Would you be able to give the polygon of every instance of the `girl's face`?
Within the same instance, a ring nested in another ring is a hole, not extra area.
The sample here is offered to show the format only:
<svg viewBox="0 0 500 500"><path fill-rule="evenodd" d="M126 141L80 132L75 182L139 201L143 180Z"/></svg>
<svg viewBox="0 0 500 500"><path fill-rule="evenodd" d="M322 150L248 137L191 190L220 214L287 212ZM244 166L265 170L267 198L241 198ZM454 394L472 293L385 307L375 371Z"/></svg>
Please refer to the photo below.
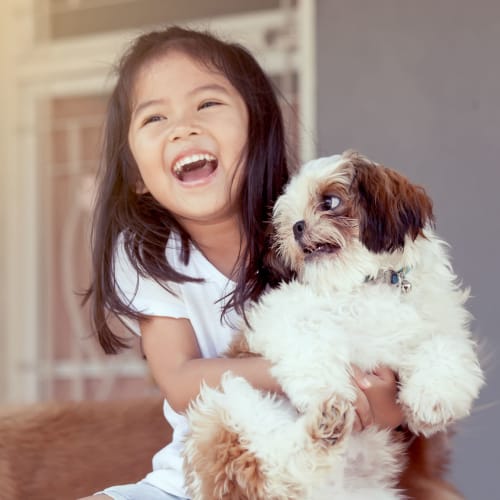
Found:
<svg viewBox="0 0 500 500"><path fill-rule="evenodd" d="M244 161L248 132L248 114L245 102L226 77L205 67L180 51L172 50L142 67L136 78L131 106L132 111L128 139L130 148L137 164L146 190L185 227L194 222L216 222L236 215L238 211L238 198L242 168L237 168Z"/></svg>

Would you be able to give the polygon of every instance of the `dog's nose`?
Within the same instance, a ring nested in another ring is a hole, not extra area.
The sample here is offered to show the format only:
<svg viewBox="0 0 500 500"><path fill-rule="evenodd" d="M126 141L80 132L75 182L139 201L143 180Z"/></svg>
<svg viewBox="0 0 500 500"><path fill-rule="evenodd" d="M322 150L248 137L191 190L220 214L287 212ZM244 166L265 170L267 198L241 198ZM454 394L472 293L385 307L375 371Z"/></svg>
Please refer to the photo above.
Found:
<svg viewBox="0 0 500 500"><path fill-rule="evenodd" d="M305 228L305 222L304 220L300 220L293 225L293 233L296 240L299 241L302 239Z"/></svg>

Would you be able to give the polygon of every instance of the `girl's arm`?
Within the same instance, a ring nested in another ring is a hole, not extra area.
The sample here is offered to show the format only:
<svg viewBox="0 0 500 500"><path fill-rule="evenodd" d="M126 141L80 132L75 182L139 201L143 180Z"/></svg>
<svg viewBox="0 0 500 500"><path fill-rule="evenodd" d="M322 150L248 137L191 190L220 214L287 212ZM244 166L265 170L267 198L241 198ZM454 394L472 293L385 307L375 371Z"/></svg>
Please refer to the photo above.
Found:
<svg viewBox="0 0 500 500"><path fill-rule="evenodd" d="M214 387L218 385L224 372L230 371L247 379L254 387L271 392L282 393L281 388L274 378L270 374L270 363L261 357L241 358L202 358L190 320L156 316L140 322L143 347L153 378L173 409L178 412L186 410L191 400L197 396L202 382Z"/></svg>
<svg viewBox="0 0 500 500"><path fill-rule="evenodd" d="M151 317L140 324L144 351L154 379L174 410L180 412L186 410L191 400L197 396L202 382L214 387L218 385L224 372L230 371L245 378L256 388L275 393L282 393L282 389L270 373L271 363L260 357L238 358L202 358L191 323L186 319L176 319L168 317ZM381 368L372 374L364 374L354 366L354 380L359 389L356 403L357 417L354 429L360 430L372 424L382 427L395 428L403 422L403 414L397 402L397 383L395 375L390 369Z"/></svg>

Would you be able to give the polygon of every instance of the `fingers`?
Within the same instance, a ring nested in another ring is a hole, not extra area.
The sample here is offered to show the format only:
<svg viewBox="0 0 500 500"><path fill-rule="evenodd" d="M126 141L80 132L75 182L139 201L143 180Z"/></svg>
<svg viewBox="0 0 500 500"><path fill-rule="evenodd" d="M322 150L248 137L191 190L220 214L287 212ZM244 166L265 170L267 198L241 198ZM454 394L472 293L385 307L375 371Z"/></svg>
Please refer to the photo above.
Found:
<svg viewBox="0 0 500 500"><path fill-rule="evenodd" d="M358 387L356 390L357 394L357 398L355 402L356 416L354 426L354 430L358 431L362 430L366 428L374 423L374 416L370 404L369 400L364 392Z"/></svg>
<svg viewBox="0 0 500 500"><path fill-rule="evenodd" d="M373 375L378 377L381 381L387 383L388 385L397 384L397 377L394 371L389 368L386 366L379 366L381 367L377 367L373 372Z"/></svg>
<svg viewBox="0 0 500 500"><path fill-rule="evenodd" d="M364 390L368 389L376 385L380 386L381 385L391 386L397 383L397 378L395 373L390 368L383 366L376 367L372 372L364 372L356 366L352 366L353 377L357 385Z"/></svg>
<svg viewBox="0 0 500 500"><path fill-rule="evenodd" d="M356 431L360 431L373 424L374 418L370 403L368 397L363 391L370 387L371 382L368 376L356 366L352 365L352 375L355 383L356 397L355 406L356 412L356 416L353 428Z"/></svg>
<svg viewBox="0 0 500 500"><path fill-rule="evenodd" d="M363 371L358 367L356 365L352 365L352 375L356 385L362 389L366 389L370 387L371 383L370 379L369 378L369 374Z"/></svg>
<svg viewBox="0 0 500 500"><path fill-rule="evenodd" d="M352 366L352 375L355 386L357 398L355 405L357 416L354 426L354 430L361 430L375 423L378 426L382 428L394 428L401 424L404 420L403 412L397 401L398 386L396 374L390 368L384 367L377 367L372 373L366 373L362 371L356 366Z"/></svg>

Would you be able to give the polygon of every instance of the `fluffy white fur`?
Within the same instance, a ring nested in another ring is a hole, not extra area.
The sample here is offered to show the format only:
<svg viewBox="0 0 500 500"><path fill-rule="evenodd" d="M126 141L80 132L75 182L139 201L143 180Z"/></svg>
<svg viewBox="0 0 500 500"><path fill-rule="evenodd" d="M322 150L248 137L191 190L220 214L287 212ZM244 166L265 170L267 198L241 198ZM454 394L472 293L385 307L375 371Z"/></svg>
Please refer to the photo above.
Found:
<svg viewBox="0 0 500 500"><path fill-rule="evenodd" d="M277 236L277 250L282 260L296 271L297 278L264 295L248 312L249 327L242 331L250 351L272 360L272 375L278 380L289 399L275 398L256 390L242 378L226 374L219 389L203 387L200 396L187 413L193 428L187 439L185 459L188 485L194 500L206 499L207 487L213 489L213 499L281 499L312 500L337 498L347 500L390 500L404 498L394 485L404 462L403 444L396 441L391 432L373 427L352 435L354 392L350 368L353 363L367 372L385 364L396 372L400 381L399 401L404 409L408 426L413 433L427 436L468 415L483 382L483 378L469 326L470 316L464 306L469 293L460 287L450 265L446 244L436 236L428 219L416 235L407 234L400 248L373 251L364 243L360 228L361 206L352 190L357 189L359 173L370 161L353 153L311 161L294 177L275 207L273 221ZM333 250L304 253L305 244L292 233L296 221L304 221L310 245L333 240L324 235L331 230L336 245ZM405 278L411 282L411 291L403 293L400 286L376 279L380 270L409 269ZM337 218L320 205L324 198L337 193L348 208ZM223 431L233 436L232 449L220 436ZM203 464L208 460L218 461L207 473ZM243 465L236 460L242 453L246 456Z"/></svg>

